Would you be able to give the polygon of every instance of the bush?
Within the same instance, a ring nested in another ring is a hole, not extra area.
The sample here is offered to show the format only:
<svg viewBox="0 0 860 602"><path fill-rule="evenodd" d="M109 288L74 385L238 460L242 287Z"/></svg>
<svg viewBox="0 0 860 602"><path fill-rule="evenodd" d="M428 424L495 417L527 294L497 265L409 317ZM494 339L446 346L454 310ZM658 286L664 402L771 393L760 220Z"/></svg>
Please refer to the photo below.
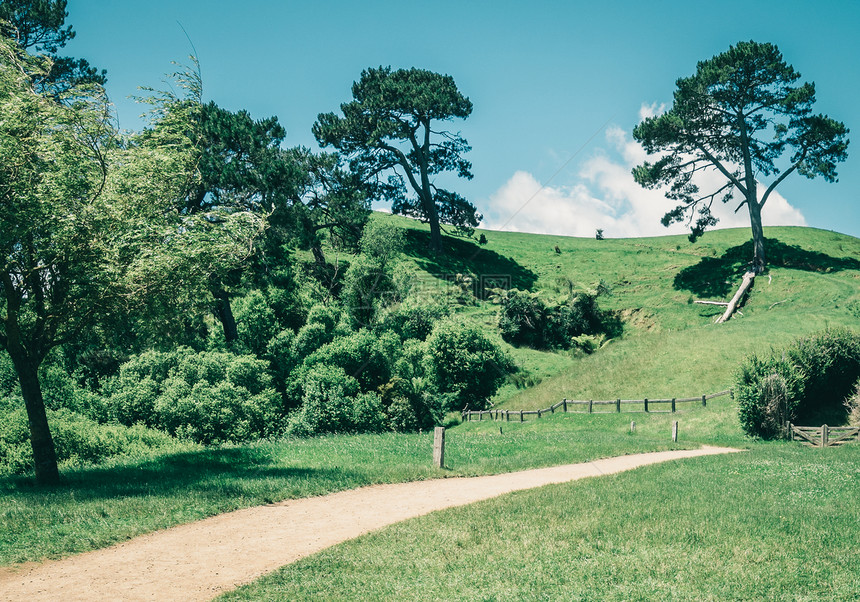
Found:
<svg viewBox="0 0 860 602"><path fill-rule="evenodd" d="M410 339L426 340L436 323L441 319L449 314L449 309L445 304L437 303L412 304L404 303L385 312L380 322L379 329L391 331L397 334L404 341Z"/></svg>
<svg viewBox="0 0 860 602"><path fill-rule="evenodd" d="M824 423L834 425L843 423L847 416L844 401L860 377L860 335L845 329L830 329L818 334L797 340L784 350L763 358L751 356L742 363L736 377L736 394L741 425L747 434L766 439L778 438L783 434L785 421L816 427Z"/></svg>
<svg viewBox="0 0 860 602"><path fill-rule="evenodd" d="M287 433L298 436L308 436L326 433L375 431L382 430L385 425L385 418L379 396L373 393L359 395L359 385L356 379L346 374L341 367L318 364L304 372L302 406L290 417Z"/></svg>
<svg viewBox="0 0 860 602"><path fill-rule="evenodd" d="M276 435L282 430L283 418L279 396L272 387L272 380L267 371L268 363L250 355L237 355L227 352L195 352L187 347L171 352L147 352L133 358L121 367L119 375L105 385L106 402L119 422L128 426L139 423L203 444L246 441Z"/></svg>
<svg viewBox="0 0 860 602"><path fill-rule="evenodd" d="M549 309L544 302L535 295L514 289L507 293L502 303L502 308L499 318L499 326L502 337L505 341L513 345L523 345L538 349L546 348L548 344L547 337L550 314Z"/></svg>
<svg viewBox="0 0 860 602"><path fill-rule="evenodd" d="M66 409L47 411L60 467L81 466L99 464L116 457L139 458L147 457L157 450L176 450L189 448L168 435L139 425L128 427L121 425L103 425ZM0 414L0 474L20 474L32 470L33 464L29 430L27 424L26 411L22 408Z"/></svg>
<svg viewBox="0 0 860 602"><path fill-rule="evenodd" d="M268 342L279 330L275 312L269 304L263 293L258 290L252 290L246 295L235 300L233 309L237 325L239 340L245 348L258 357L262 357L266 351Z"/></svg>
<svg viewBox="0 0 860 602"><path fill-rule="evenodd" d="M366 329L351 335L338 338L318 349L304 360L305 365L325 364L339 367L358 381L362 391L369 391L375 389L389 380L391 376L391 367L398 354L401 343L395 333L385 332L378 336Z"/></svg>
<svg viewBox="0 0 860 602"><path fill-rule="evenodd" d="M450 401L441 410L443 414L453 410L459 410L464 406L476 409L485 408L490 397L494 395L509 373L513 372L514 368L513 362L501 348L476 328L448 320L438 324L426 341L428 374L439 392L452 394Z"/></svg>
<svg viewBox="0 0 860 602"><path fill-rule="evenodd" d="M604 334L611 337L620 334L620 323L598 308L597 293L579 292L567 303L549 305L543 302L537 295L513 289L501 296L502 307L499 318L499 327L504 340L514 345L524 345L537 349L556 348L567 349L579 342L577 338L585 335L599 337Z"/></svg>

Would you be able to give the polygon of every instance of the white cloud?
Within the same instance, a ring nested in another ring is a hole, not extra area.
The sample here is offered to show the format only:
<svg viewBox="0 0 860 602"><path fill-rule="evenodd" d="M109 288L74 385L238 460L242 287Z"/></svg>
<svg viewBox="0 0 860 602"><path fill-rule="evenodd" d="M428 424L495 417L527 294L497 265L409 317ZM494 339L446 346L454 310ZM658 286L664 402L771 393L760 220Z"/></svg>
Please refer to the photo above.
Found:
<svg viewBox="0 0 860 602"><path fill-rule="evenodd" d="M649 105L643 103L640 108L639 115L640 121L650 117L655 117L663 113L667 110L667 106L664 102L659 104L655 102Z"/></svg>
<svg viewBox="0 0 860 602"><path fill-rule="evenodd" d="M608 127L605 137L611 153L601 150L581 166L578 183L569 187L543 186L530 172L518 171L488 199L483 226L492 229L589 237L599 228L609 237L630 237L688 233L686 224L675 224L666 229L660 222L661 217L676 205L662 191L646 190L635 183L630 170L646 158L646 152L619 127ZM803 215L778 193L774 191L763 211L764 225L807 225ZM719 220L718 227L749 227L749 218L745 207L735 213L740 198L726 204L716 201L711 209ZM701 191L714 190L722 184L722 176L715 172L705 172L699 180ZM664 106L642 106L641 114L656 114L665 110Z"/></svg>

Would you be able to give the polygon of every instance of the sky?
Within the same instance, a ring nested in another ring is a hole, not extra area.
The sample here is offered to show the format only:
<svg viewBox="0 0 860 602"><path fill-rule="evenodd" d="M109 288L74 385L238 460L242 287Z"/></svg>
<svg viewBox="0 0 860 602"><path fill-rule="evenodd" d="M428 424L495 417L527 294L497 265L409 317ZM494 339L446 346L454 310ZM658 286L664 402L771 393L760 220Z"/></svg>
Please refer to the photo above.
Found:
<svg viewBox="0 0 860 602"><path fill-rule="evenodd" d="M837 184L794 174L782 182L763 210L764 225L806 225L860 236L860 74L859 1L683 1L433 1L261 1L226 2L219 0L68 0L68 20L78 35L64 50L108 71L108 89L122 128L139 129L141 108L130 99L140 86L163 87L164 76L193 54L200 60L205 99L231 110L247 109L255 119L275 115L288 132L284 145L319 148L310 130L319 113L332 112L351 99L351 85L368 67L421 68L450 75L474 106L471 117L446 124L469 140L474 179L442 178L441 182L471 200L483 215L485 228L591 237L599 227L606 237L650 236L686 232L682 223L665 229L659 219L675 205L660 192L645 190L634 183L630 171L647 156L630 134L640 120L670 107L676 79L694 74L698 61L710 59L739 41L773 42L804 79L816 83L816 110L845 123L859 142L848 146L849 160L839 165ZM731 205L717 211L721 227L748 226L748 217Z"/></svg>

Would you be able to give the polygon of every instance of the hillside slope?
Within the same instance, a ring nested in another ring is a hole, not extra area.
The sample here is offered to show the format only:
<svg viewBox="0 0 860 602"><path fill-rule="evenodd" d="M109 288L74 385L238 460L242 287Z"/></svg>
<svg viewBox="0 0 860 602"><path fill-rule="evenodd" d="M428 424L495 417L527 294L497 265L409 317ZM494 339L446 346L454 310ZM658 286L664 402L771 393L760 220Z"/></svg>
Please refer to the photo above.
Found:
<svg viewBox="0 0 860 602"><path fill-rule="evenodd" d="M537 292L549 300L574 290L593 289L601 281L611 289L611 295L599 297L601 308L619 313L625 323L625 334L593 355L580 357L568 352L549 352L508 348L528 377L539 385L518 391L513 385L506 386L495 398L496 405L512 408L546 407L562 398L593 398L683 396L713 392L730 386L734 369L746 354L765 352L796 337L831 326L860 327L860 239L829 231L800 227L765 228L769 268L757 281L741 311L726 325L713 324L722 308L692 303L697 299L728 300L737 286L752 255L748 229L716 230L692 244L683 236L601 240L478 230L488 241L485 246L462 238L445 238L450 253L439 259L426 252L427 229L420 223L396 216L376 215L407 229L407 264L430 294L438 295L459 273L472 275L476 291L484 281L489 286L500 283ZM479 320L490 332L496 324L497 307L486 301L475 300L473 305L457 305L466 319Z"/></svg>

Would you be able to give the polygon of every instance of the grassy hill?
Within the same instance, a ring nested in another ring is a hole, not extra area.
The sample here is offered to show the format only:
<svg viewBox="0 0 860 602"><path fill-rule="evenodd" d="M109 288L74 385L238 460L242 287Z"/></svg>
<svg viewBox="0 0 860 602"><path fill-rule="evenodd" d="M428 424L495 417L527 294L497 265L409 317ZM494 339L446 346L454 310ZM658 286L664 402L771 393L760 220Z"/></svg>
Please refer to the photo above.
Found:
<svg viewBox="0 0 860 602"><path fill-rule="evenodd" d="M601 308L616 312L624 321L624 335L591 356L578 357L568 352L547 352L509 348L519 365L541 383L523 391L507 385L494 399L498 407L516 409L547 407L564 397L580 399L594 398L688 396L714 392L730 386L734 369L746 354L766 351L799 336L833 325L860 326L860 239L829 231L800 227L765 228L769 270L758 279L743 308L728 324L713 324L722 311L721 307L695 304L694 299L727 301L736 289L752 253L748 228L712 231L693 244L684 236L602 240L478 230L489 241L485 246L465 239L446 238L449 253L440 259L427 254L428 229L414 220L379 214L375 218L390 220L407 229L407 257L418 280L430 290L443 290L446 280L459 273L473 274L476 281L509 281L511 286L540 292L548 300L573 290L593 289L602 280L612 292L599 298ZM474 306L460 308L464 315L492 329L496 324L497 306L478 300Z"/></svg>

